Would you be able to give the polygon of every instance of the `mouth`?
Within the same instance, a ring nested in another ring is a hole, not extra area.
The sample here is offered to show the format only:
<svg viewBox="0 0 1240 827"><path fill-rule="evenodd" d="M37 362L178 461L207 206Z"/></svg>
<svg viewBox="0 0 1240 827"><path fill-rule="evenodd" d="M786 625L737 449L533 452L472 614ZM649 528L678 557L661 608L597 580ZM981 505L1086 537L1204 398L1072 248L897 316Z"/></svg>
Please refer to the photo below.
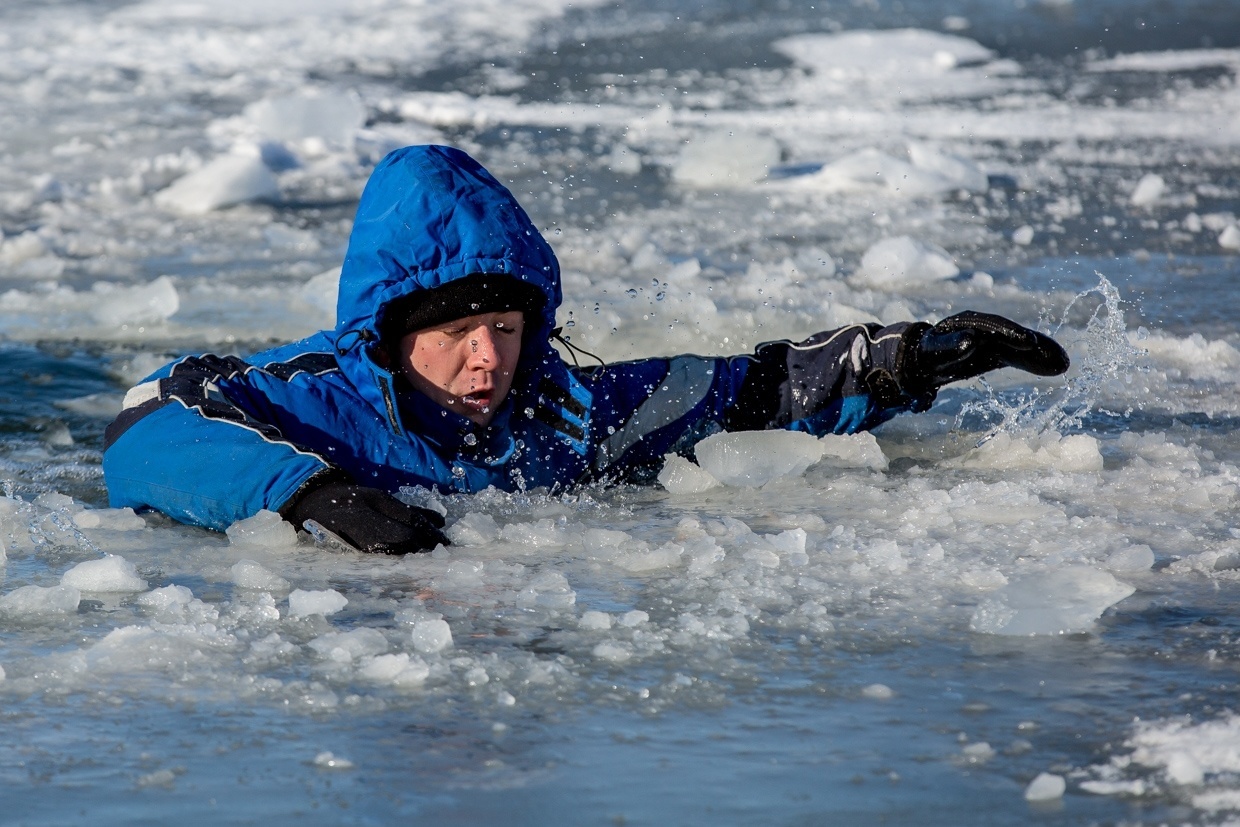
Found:
<svg viewBox="0 0 1240 827"><path fill-rule="evenodd" d="M479 412L486 412L490 410L493 394L491 390L480 390L463 395L458 398L461 405L471 410Z"/></svg>

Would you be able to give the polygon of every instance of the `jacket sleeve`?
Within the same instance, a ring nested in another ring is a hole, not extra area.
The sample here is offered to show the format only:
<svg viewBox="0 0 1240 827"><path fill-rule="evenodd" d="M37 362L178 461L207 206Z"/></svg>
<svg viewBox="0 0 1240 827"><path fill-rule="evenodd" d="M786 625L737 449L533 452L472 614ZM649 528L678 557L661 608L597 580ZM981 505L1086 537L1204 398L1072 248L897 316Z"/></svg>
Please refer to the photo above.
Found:
<svg viewBox="0 0 1240 827"><path fill-rule="evenodd" d="M286 440L263 410L269 404L251 373L262 373L238 358L207 355L187 358L165 368L127 393L123 411L105 432L104 473L112 507L152 508L186 523L220 530L263 509L276 511L290 500L312 476L332 470L327 460Z"/></svg>
<svg viewBox="0 0 1240 827"><path fill-rule="evenodd" d="M684 356L619 363L599 368L584 377L594 396L593 421L598 440L590 474L595 478L641 479L655 471L665 453L690 453L697 442L718 431L781 429L804 431L816 435L850 433L873 428L900 412L927 409L935 396L912 397L902 392L895 382L904 356L906 333L915 324L905 323L890 326L856 325L817 334L802 342L781 341L762 344L754 354L731 357Z"/></svg>

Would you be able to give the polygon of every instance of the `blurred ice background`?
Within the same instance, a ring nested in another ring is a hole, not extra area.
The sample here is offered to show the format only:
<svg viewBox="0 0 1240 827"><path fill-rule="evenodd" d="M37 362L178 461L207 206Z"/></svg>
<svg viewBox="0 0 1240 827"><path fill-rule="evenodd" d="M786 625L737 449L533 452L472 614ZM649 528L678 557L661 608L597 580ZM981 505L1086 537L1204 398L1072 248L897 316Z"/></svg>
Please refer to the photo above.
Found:
<svg viewBox="0 0 1240 827"><path fill-rule="evenodd" d="M206 823L727 823L1227 823L1240 816L1237 688L1240 446L1236 441L1240 227L1240 8L1227 0L1003 0L621 2L348 0L164 2L10 0L0 11L0 699L6 824L156 823L198 812ZM779 433L716 435L690 460L669 460L656 488L463 498L406 492L447 511L454 546L416 559L367 558L315 546L267 513L215 535L107 507L99 466L102 434L128 385L173 356L203 350L245 353L331 325L338 268L358 194L373 164L393 147L443 141L466 148L513 188L561 255L567 299L560 318L572 342L609 360L676 352L729 353L847 322L941 317L967 307L1006 314L1059 336L1075 360L1068 378L1035 382L1009 371L945 391L931 411L852 438Z"/></svg>

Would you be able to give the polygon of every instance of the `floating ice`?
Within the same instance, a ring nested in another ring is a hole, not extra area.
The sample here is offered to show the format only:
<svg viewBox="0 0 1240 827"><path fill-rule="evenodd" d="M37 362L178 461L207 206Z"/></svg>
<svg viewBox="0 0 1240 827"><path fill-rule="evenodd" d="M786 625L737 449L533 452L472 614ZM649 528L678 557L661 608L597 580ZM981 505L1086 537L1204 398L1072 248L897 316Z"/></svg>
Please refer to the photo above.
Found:
<svg viewBox="0 0 1240 827"><path fill-rule="evenodd" d="M704 133L694 137L686 144L672 168L673 179L681 184L698 188L746 186L766 177L771 167L779 163L781 152L778 142L771 137L737 130Z"/></svg>
<svg viewBox="0 0 1240 827"><path fill-rule="evenodd" d="M138 597L135 602L146 609L154 611L164 611L188 605L194 598L191 590L185 586L175 585L168 585L150 591Z"/></svg>
<svg viewBox="0 0 1240 827"><path fill-rule="evenodd" d="M132 592L147 591L148 583L138 576L135 565L120 556L110 556L101 559L83 562L68 570L62 577L62 585L84 592Z"/></svg>
<svg viewBox="0 0 1240 827"><path fill-rule="evenodd" d="M360 677L374 682L399 686L420 686L430 674L430 667L420 658L403 653L377 655L364 660L358 671Z"/></svg>
<svg viewBox="0 0 1240 827"><path fill-rule="evenodd" d="M98 528L113 531L137 531L144 530L147 526L145 520L134 512L132 508L127 507L119 509L88 509L77 512L73 515L73 521L81 529L93 529Z"/></svg>
<svg viewBox="0 0 1240 827"><path fill-rule="evenodd" d="M831 434L825 435L819 440L823 453L823 461L837 467L869 468L875 470L885 470L888 466L888 461L872 432L859 432L861 433L837 435Z"/></svg>
<svg viewBox="0 0 1240 827"><path fill-rule="evenodd" d="M1240 226L1233 224L1222 230L1218 237L1218 242L1221 247L1227 250L1240 250Z"/></svg>
<svg viewBox="0 0 1240 827"><path fill-rule="evenodd" d="M775 430L716 434L699 442L695 448L698 464L712 476L728 486L756 488L778 479L799 476L823 457L824 448L820 441L812 435L801 432Z"/></svg>
<svg viewBox="0 0 1240 827"><path fill-rule="evenodd" d="M428 654L440 652L452 645L453 639L451 629L447 622L441 619L432 619L415 622L411 634L412 645L419 652Z"/></svg>
<svg viewBox="0 0 1240 827"><path fill-rule="evenodd" d="M263 508L252 516L239 521L228 527L225 532L232 545L261 547L275 550L294 548L298 543L296 529L276 513Z"/></svg>
<svg viewBox="0 0 1240 827"><path fill-rule="evenodd" d="M679 495L689 495L701 493L720 486L720 482L701 467L678 455L670 454L665 456L663 465L657 477L658 481L669 493Z"/></svg>
<svg viewBox="0 0 1240 827"><path fill-rule="evenodd" d="M11 615L30 615L63 614L76 612L81 598L81 592L75 587L63 585L44 587L33 585L22 586L0 597L0 613Z"/></svg>
<svg viewBox="0 0 1240 827"><path fill-rule="evenodd" d="M336 769L345 770L354 768L354 763L348 759L334 755L331 751L323 751L316 755L313 762L315 766L327 769Z"/></svg>
<svg viewBox="0 0 1240 827"><path fill-rule="evenodd" d="M579 621L579 627L586 630L597 631L604 631L610 629L612 625L612 617L608 613L595 610L590 610L583 613Z"/></svg>
<svg viewBox="0 0 1240 827"><path fill-rule="evenodd" d="M284 578L272 572L257 562L249 559L239 561L231 567L230 572L232 581L241 588L272 592L282 592L288 590L291 584Z"/></svg>
<svg viewBox="0 0 1240 827"><path fill-rule="evenodd" d="M880 683L874 683L863 688L861 693L864 697L877 700L889 700L895 697L895 693L891 688L884 684Z"/></svg>
<svg viewBox="0 0 1240 827"><path fill-rule="evenodd" d="M323 658L340 663L347 663L363 657L371 657L386 653L389 647L386 637L378 629L364 627L345 632L331 632L310 641L307 645Z"/></svg>
<svg viewBox="0 0 1240 827"><path fill-rule="evenodd" d="M1024 469L1041 469L1075 473L1097 472L1103 470L1103 459L1098 440L1086 434L1075 434L1064 436L1051 432L1023 438L1005 433L1000 433L967 454L951 463L963 468L1007 470Z"/></svg>
<svg viewBox="0 0 1240 827"><path fill-rule="evenodd" d="M202 168L186 175L155 195L155 204L186 214L204 214L220 208L246 202L278 199L280 192L276 179L257 153L234 153L218 157Z"/></svg>
<svg viewBox="0 0 1240 827"><path fill-rule="evenodd" d="M977 632L1004 635L1056 635L1088 631L1106 609L1134 593L1134 587L1117 580L1110 573L1087 566L1069 566L1057 570L1027 575L1016 580L988 596L976 609L970 627Z"/></svg>
<svg viewBox="0 0 1240 827"><path fill-rule="evenodd" d="M1139 181L1129 198L1133 206L1148 208L1153 206L1166 194L1167 187L1166 183L1162 177L1154 173L1147 173Z"/></svg>
<svg viewBox="0 0 1240 827"><path fill-rule="evenodd" d="M1035 235L1035 229L1030 225L1026 224L1014 230L1011 237L1013 242L1020 246L1029 246L1034 241Z"/></svg>
<svg viewBox="0 0 1240 827"><path fill-rule="evenodd" d="M1042 772L1029 783L1024 792L1024 798L1028 801L1035 802L1055 800L1062 798L1066 789L1066 783L1063 776L1051 773Z"/></svg>
<svg viewBox="0 0 1240 827"><path fill-rule="evenodd" d="M308 590L296 589L288 594L289 610L289 615L293 617L306 617L312 615L329 616L342 610L349 602L345 596L334 590Z"/></svg>
<svg viewBox="0 0 1240 827"><path fill-rule="evenodd" d="M266 99L247 106L243 113L263 138L298 143L310 138L318 138L329 143L344 145L351 142L356 132L365 124L366 110L356 95L348 92L318 91Z"/></svg>
<svg viewBox="0 0 1240 827"><path fill-rule="evenodd" d="M905 286L935 282L956 277L960 272L949 253L941 247L906 236L882 239L870 247L862 257L860 268L853 275L851 280L859 285L884 289L891 289Z"/></svg>
<svg viewBox="0 0 1240 827"><path fill-rule="evenodd" d="M787 186L831 193L859 193L881 191L908 197L936 196L959 191L986 191L988 184L987 174L973 162L961 156L937 150L921 144L909 146L909 160L900 159L873 148L862 149L828 163L814 173L790 179Z"/></svg>

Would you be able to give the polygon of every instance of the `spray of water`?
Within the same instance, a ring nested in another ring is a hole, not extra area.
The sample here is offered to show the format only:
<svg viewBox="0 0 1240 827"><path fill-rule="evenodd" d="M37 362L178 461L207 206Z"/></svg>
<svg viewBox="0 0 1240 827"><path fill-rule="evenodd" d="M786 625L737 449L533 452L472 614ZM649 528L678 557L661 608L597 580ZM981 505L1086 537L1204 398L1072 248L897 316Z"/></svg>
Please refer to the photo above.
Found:
<svg viewBox="0 0 1240 827"><path fill-rule="evenodd" d="M1107 383L1129 381L1139 359L1145 352L1130 342L1121 307L1123 302L1116 287L1101 273L1095 272L1099 280L1098 286L1077 294L1065 308L1052 334L1061 335L1073 306L1094 296L1101 298L1076 342L1073 370L1062 387L1049 390L1034 390L1013 398L1003 398L984 380L985 397L966 403L956 418L956 428L962 428L966 417L977 415L994 424L977 443L981 445L999 434L1027 437L1049 432L1061 433L1081 427L1085 419L1096 406Z"/></svg>

